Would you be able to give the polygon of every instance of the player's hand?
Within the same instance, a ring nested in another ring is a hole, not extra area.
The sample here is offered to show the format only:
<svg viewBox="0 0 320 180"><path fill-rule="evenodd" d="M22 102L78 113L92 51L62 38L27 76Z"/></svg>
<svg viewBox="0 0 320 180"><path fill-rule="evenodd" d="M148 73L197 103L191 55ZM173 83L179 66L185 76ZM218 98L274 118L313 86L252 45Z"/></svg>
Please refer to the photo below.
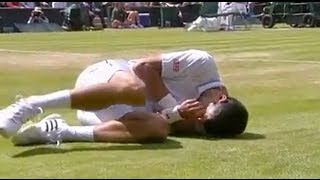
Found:
<svg viewBox="0 0 320 180"><path fill-rule="evenodd" d="M196 120L201 119L203 118L206 111L205 107L198 101L195 99L190 99L185 101L180 104L179 113L182 118L188 120Z"/></svg>

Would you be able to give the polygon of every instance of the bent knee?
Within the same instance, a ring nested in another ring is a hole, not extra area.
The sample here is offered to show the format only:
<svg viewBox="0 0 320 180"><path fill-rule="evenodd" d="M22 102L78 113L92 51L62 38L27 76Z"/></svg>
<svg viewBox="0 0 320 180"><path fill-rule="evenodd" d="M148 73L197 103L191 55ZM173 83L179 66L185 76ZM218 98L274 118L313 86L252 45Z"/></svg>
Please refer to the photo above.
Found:
<svg viewBox="0 0 320 180"><path fill-rule="evenodd" d="M155 70L153 70L152 66L150 66L148 62L144 62L142 61L140 62L136 62L138 63L134 64L132 68L134 73L141 79L145 79L146 77L150 76L150 73Z"/></svg>
<svg viewBox="0 0 320 180"><path fill-rule="evenodd" d="M115 94L120 94L122 95L113 98L117 98L117 102L123 102L120 104L140 105L144 104L145 102L146 93L146 89L145 85L140 79L133 75L133 74L121 71L119 71L110 79L109 84L115 88Z"/></svg>
<svg viewBox="0 0 320 180"><path fill-rule="evenodd" d="M145 88L145 84L141 81L139 79L135 79L135 80L130 81L132 82L127 82L130 89L134 90L132 91L140 92L144 92L146 87Z"/></svg>
<svg viewBox="0 0 320 180"><path fill-rule="evenodd" d="M163 119L153 119L155 120L154 123L156 125L152 126L155 128L150 129L150 136L146 138L147 142L149 140L153 142L163 142L167 139L169 132L169 125L167 121Z"/></svg>
<svg viewBox="0 0 320 180"><path fill-rule="evenodd" d="M143 99L143 102L146 96L146 87L144 83L140 80L136 78L134 78L129 80L126 83L126 84L124 88L125 88L127 92L131 92L134 96L131 97L135 97L137 99Z"/></svg>

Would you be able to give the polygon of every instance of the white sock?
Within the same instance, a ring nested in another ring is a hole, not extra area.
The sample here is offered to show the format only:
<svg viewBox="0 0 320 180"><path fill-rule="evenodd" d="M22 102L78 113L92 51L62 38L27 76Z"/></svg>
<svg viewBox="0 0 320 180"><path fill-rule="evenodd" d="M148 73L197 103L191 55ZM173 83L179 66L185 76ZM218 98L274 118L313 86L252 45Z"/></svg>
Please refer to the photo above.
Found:
<svg viewBox="0 0 320 180"><path fill-rule="evenodd" d="M31 96L26 99L31 105L35 107L48 108L66 108L64 107L70 108L71 104L71 99L70 90L63 90L44 95L32 96Z"/></svg>
<svg viewBox="0 0 320 180"><path fill-rule="evenodd" d="M94 140L94 127L96 126L69 126L69 127L65 129L62 133L62 141L71 142L93 142Z"/></svg>

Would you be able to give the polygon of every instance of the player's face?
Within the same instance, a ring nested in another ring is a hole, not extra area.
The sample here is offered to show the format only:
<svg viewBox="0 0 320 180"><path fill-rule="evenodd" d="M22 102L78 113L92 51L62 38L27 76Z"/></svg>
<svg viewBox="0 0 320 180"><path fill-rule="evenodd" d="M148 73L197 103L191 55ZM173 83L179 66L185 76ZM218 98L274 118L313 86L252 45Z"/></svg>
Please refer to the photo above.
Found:
<svg viewBox="0 0 320 180"><path fill-rule="evenodd" d="M220 88L212 88L208 89L201 94L199 98L199 101L205 105L205 106L209 106L210 103L214 103L214 104L219 102L223 96L227 96L227 94L224 89L226 89L222 87Z"/></svg>
<svg viewBox="0 0 320 180"><path fill-rule="evenodd" d="M209 104L206 109L206 114L205 112L204 117L202 120L199 121L204 122L208 119L210 119L210 117L213 117L216 112L217 114L217 105L221 103L224 103L228 102L227 96L223 95L217 103L212 102L210 103Z"/></svg>
<svg viewBox="0 0 320 180"><path fill-rule="evenodd" d="M212 102L207 106L206 111L203 118L202 119L198 119L195 123L194 125L194 129L196 133L204 135L206 134L204 126L204 124L209 118L214 116L214 114L217 110L216 105L217 104Z"/></svg>
<svg viewBox="0 0 320 180"><path fill-rule="evenodd" d="M203 118L199 119L195 122L194 127L195 131L200 134L205 135L204 122L205 124L206 120L211 119L214 115L216 113L220 113L218 112L219 110L218 106L220 103L224 103L228 101L226 96L224 94L217 103L213 102L210 102L207 107Z"/></svg>
<svg viewBox="0 0 320 180"><path fill-rule="evenodd" d="M206 109L206 113L205 111L203 118L197 119L201 122L199 123L203 123L208 119L214 115L216 107L215 103L211 103L213 102L209 103L209 104Z"/></svg>

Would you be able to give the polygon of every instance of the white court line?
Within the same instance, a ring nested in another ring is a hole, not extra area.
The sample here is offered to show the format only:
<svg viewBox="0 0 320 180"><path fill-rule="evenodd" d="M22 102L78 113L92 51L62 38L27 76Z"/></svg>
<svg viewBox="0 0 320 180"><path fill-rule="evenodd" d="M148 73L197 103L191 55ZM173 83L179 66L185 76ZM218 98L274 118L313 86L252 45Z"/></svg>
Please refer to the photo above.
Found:
<svg viewBox="0 0 320 180"><path fill-rule="evenodd" d="M252 60L244 59L226 60L221 60L217 59L216 62L256 62L268 62L273 63L271 62L277 63L275 62L286 63L293 63L312 64L320 64L320 58L319 61L301 60L268 60L262 59L256 60L250 59ZM50 51L43 51L27 50L23 50L5 49L0 49L0 52L7 52L26 53L31 53L40 54L44 54L59 55L57 54L64 55L75 55L79 56L84 55L98 55L100 54L90 53L75 53ZM231 57L230 59L232 59Z"/></svg>

